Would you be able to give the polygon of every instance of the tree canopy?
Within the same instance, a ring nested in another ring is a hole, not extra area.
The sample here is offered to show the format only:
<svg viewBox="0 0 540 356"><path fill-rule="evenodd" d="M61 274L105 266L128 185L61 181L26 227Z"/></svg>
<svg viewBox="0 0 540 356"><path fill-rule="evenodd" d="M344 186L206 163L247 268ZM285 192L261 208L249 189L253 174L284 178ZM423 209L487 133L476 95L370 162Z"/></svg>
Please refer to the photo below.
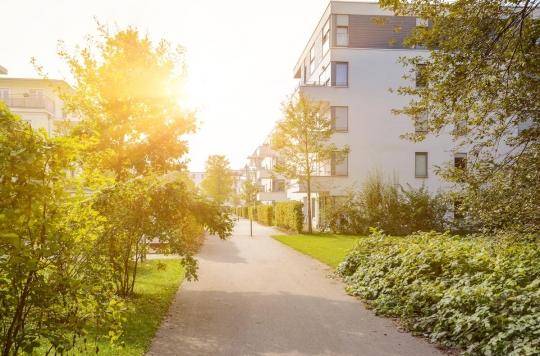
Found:
<svg viewBox="0 0 540 356"><path fill-rule="evenodd" d="M415 16L425 20L426 25L417 28L406 42L412 47L428 49L430 56L420 55L401 59L409 70L407 77L412 80L421 77L421 85L397 88L399 93L411 97L409 104L395 111L399 114L405 114L416 121L421 120L428 133L410 133L405 137L416 141L425 139L426 135L451 134L455 141L454 151L467 153L466 165L442 167L441 174L456 183L456 198L474 221L489 229L509 228L524 231L537 231L540 224L540 192L537 185L540 180L540 60L540 42L539 1L463 0L452 1L434 0L380 0L381 6L392 10L398 15Z"/></svg>
<svg viewBox="0 0 540 356"><path fill-rule="evenodd" d="M222 155L212 155L207 158L205 176L201 184L203 191L218 204L222 204L231 198L234 190L233 183L234 185L234 178L233 173L230 168L228 159Z"/></svg>

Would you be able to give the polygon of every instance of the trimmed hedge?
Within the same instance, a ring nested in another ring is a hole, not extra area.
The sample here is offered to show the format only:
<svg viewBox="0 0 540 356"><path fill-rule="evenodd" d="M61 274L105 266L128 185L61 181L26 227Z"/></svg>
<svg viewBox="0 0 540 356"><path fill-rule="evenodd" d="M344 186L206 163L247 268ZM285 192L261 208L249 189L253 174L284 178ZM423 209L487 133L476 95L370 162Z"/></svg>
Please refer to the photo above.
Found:
<svg viewBox="0 0 540 356"><path fill-rule="evenodd" d="M257 208L257 221L262 224L269 226L272 226L274 218L273 217L273 212L274 210L272 205L259 205Z"/></svg>
<svg viewBox="0 0 540 356"><path fill-rule="evenodd" d="M298 201L287 201L285 202L277 202L274 209L275 213L275 225L289 230L293 230L299 233L303 230L303 204Z"/></svg>
<svg viewBox="0 0 540 356"><path fill-rule="evenodd" d="M235 212L237 216L244 218L248 218L248 207L242 206L244 207L236 207Z"/></svg>
<svg viewBox="0 0 540 356"><path fill-rule="evenodd" d="M376 231L370 237L361 239L337 270L347 284L347 292L363 299L379 314L400 318L409 329L443 345L460 348L468 355L540 355L540 239L531 237L528 242L517 242L517 236L487 236L463 237L434 233L419 233L404 237L390 237Z"/></svg>
<svg viewBox="0 0 540 356"><path fill-rule="evenodd" d="M248 218L253 220L257 220L257 206L252 206L248 207Z"/></svg>

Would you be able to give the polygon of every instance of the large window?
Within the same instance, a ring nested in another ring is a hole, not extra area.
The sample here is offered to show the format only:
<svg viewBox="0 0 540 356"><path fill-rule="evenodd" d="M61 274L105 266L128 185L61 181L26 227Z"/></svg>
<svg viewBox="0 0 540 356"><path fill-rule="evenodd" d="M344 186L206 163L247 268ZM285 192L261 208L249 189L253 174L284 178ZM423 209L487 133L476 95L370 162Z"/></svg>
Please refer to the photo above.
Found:
<svg viewBox="0 0 540 356"><path fill-rule="evenodd" d="M347 176L348 174L348 154L343 155L339 157L339 158L334 155L331 160L331 175L334 176Z"/></svg>
<svg viewBox="0 0 540 356"><path fill-rule="evenodd" d="M425 133L427 132L428 124L428 113L426 112L415 117L414 122L415 128L415 132L418 133Z"/></svg>
<svg viewBox="0 0 540 356"><path fill-rule="evenodd" d="M349 33L348 29L349 23L349 16L347 15L336 15L336 46L341 47L348 47L349 45Z"/></svg>
<svg viewBox="0 0 540 356"><path fill-rule="evenodd" d="M330 80L330 64L328 63L327 65L323 67L321 73L319 77L319 83L320 85L329 86Z"/></svg>
<svg viewBox="0 0 540 356"><path fill-rule="evenodd" d="M324 26L322 32L322 49L323 55L326 54L330 47L330 20L327 20L327 21Z"/></svg>
<svg viewBox="0 0 540 356"><path fill-rule="evenodd" d="M333 72L332 85L335 86L348 86L348 63L346 62L333 62Z"/></svg>
<svg viewBox="0 0 540 356"><path fill-rule="evenodd" d="M415 85L416 83L416 87L424 87L428 84L427 83L426 77L424 71L425 73L426 64L418 64L416 68L416 80Z"/></svg>
<svg viewBox="0 0 540 356"><path fill-rule="evenodd" d="M418 178L427 178L428 176L428 153L426 152L416 152L415 155L415 177Z"/></svg>
<svg viewBox="0 0 540 356"><path fill-rule="evenodd" d="M331 113L332 125L334 129L338 132L347 132L348 130L348 107L346 106L332 106L331 109Z"/></svg>

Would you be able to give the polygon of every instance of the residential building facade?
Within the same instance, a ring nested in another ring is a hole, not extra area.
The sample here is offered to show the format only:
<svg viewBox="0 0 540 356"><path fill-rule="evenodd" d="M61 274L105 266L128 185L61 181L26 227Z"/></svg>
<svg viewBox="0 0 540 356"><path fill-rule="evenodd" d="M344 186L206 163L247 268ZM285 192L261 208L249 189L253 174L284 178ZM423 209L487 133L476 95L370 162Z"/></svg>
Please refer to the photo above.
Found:
<svg viewBox="0 0 540 356"><path fill-rule="evenodd" d="M5 102L12 112L18 115L24 120L30 123L34 129L44 129L50 136L58 133L72 123L78 121L78 118L72 115L67 115L64 111L64 104L58 94L59 90L70 90L69 86L65 81L57 80L30 78L17 78L0 75L0 101ZM7 74L7 69L3 71Z"/></svg>
<svg viewBox="0 0 540 356"><path fill-rule="evenodd" d="M342 161L332 161L324 165L312 184L313 196L312 201L313 223L316 227L321 218L321 203L324 199L344 196L351 189L359 189L368 176L377 172L397 184L419 187L424 185L432 192L445 189L446 185L435 173L435 168L453 161L453 142L451 136L445 133L437 137L428 136L423 142L414 143L402 138L403 134L423 129L415 126L410 118L393 115L392 110L406 105L410 99L390 91L401 86L422 85L419 77L414 83L403 78L406 70L399 61L402 56L429 56L428 50L406 47L403 42L413 28L426 25L422 20L414 17L395 16L389 11L381 9L377 3L331 1L325 11L294 68L294 77L299 80L298 91L313 100L322 100L329 104L330 112L336 131L331 140L339 147L349 146L349 155ZM287 194L289 198L303 201L305 211L307 203L306 192L301 184L295 183L288 188Z"/></svg>

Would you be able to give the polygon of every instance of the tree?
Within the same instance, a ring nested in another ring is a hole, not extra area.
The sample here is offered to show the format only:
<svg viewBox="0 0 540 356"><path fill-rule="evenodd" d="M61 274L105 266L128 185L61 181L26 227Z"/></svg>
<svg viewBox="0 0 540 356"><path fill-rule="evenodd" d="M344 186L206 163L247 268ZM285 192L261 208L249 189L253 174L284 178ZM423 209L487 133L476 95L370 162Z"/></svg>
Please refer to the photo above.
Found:
<svg viewBox="0 0 540 356"><path fill-rule="evenodd" d="M221 155L210 155L206 163L206 169L205 176L201 184L203 191L218 204L222 204L232 197L234 179L233 174L229 166L229 162L225 156Z"/></svg>
<svg viewBox="0 0 540 356"><path fill-rule="evenodd" d="M540 23L537 16L540 0L517 1L485 0L472 1L380 0L381 6L393 10L397 15L416 16L427 21L428 27L418 27L407 41L410 46L423 46L429 50L430 56L417 56L401 59L409 69L407 77L421 79L420 86L399 88L398 93L413 97L408 105L395 111L399 114L405 114L417 121L427 114L427 122L422 122L429 134L437 135L450 130L456 141L454 151L467 151L466 165L442 167L441 175L456 183L455 194L474 221L489 230L510 229L527 232L537 232L540 225L540 194L538 188L540 177L540 89ZM407 134L407 138L416 141L423 140L427 134Z"/></svg>
<svg viewBox="0 0 540 356"><path fill-rule="evenodd" d="M252 180L248 179L243 182L242 186L241 197L245 204L249 206L254 204L257 200L257 195L258 191L257 187L253 184Z"/></svg>
<svg viewBox="0 0 540 356"><path fill-rule="evenodd" d="M14 355L20 352L30 353L41 345L56 353L63 353L73 348L76 340L91 331L96 335L107 335L112 339L117 338L120 320L118 314L120 305L114 295L114 289L110 282L110 269L103 256L98 253L99 247L97 241L101 231L102 217L94 210L72 180L66 174L77 162L76 144L67 138L49 138L44 130L34 131L29 124L11 114L5 105L0 102L0 340L2 344L2 355Z"/></svg>
<svg viewBox="0 0 540 356"><path fill-rule="evenodd" d="M329 112L328 104L321 101L313 101L301 93L298 97L293 97L284 106L284 119L278 122L276 129L272 137L272 148L278 152L280 159L275 167L275 171L282 174L291 179L298 179L300 183L306 185L307 193L307 212L308 232L312 234L312 210L311 206L312 180L313 176L320 174L320 166L332 161L338 163L344 159L349 147L337 148L330 140L335 131Z"/></svg>
<svg viewBox="0 0 540 356"><path fill-rule="evenodd" d="M165 41L154 43L146 36L141 36L136 28L129 28L110 34L104 26L98 26L99 40L71 53L63 49L58 52L69 66L75 81L73 90L61 93L68 111L76 113L84 118L71 134L83 144L81 164L84 169L84 183L93 189L93 206L105 219L103 232L99 240L114 272L114 280L118 295L127 296L133 293L138 265L148 249L148 242L155 238L169 247L167 251L181 256L189 278L196 277L193 245L205 229L224 238L230 234L232 223L227 214L202 198L179 177L171 181L168 173L185 171L185 163L182 158L188 150L184 135L195 131L195 116L179 106L185 74L181 49L174 49Z"/></svg>

